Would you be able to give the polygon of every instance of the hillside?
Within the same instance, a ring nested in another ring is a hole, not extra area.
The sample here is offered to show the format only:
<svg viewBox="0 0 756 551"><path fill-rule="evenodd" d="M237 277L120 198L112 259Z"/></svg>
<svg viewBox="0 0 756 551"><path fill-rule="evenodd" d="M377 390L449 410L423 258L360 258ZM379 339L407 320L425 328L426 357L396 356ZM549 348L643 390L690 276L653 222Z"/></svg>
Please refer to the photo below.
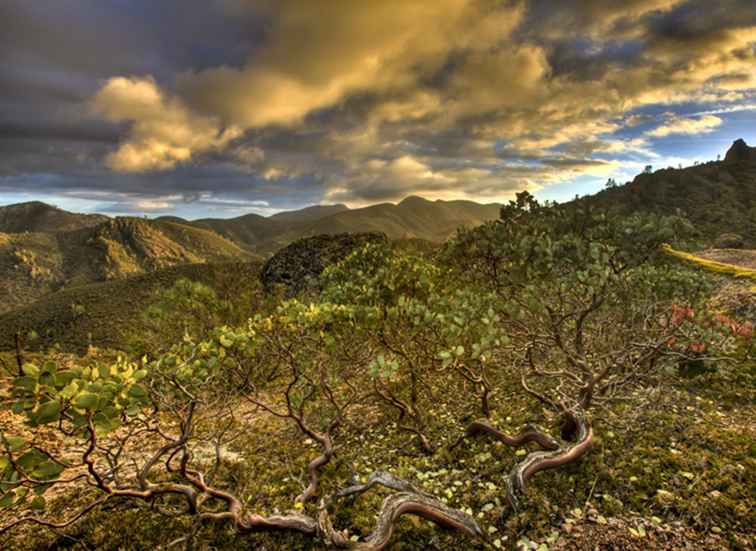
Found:
<svg viewBox="0 0 756 551"><path fill-rule="evenodd" d="M222 236L249 250L257 251L260 244L273 240L277 236L290 230L292 225L251 213L243 216L231 219L202 219L194 221L185 221L186 224L213 231Z"/></svg>
<svg viewBox="0 0 756 551"><path fill-rule="evenodd" d="M40 232L49 232L68 231L91 227L106 221L108 217L97 214L84 214L72 213L38 201L22 203L0 207L0 232L5 233Z"/></svg>
<svg viewBox="0 0 756 551"><path fill-rule="evenodd" d="M229 262L225 263L193 264L170 267L127 278L78 286L47 295L28 306L0 314L0 350L10 350L14 345L14 335L18 332L26 336L31 330L38 334L38 338L25 344L29 349L44 349L58 342L64 350L82 350L90 343L99 347L112 347L123 346L129 331L139 326L139 318L149 303L149 298L154 291L168 288L178 279L185 278L207 284L222 296L231 292L238 294L257 285L260 264L256 262Z"/></svg>
<svg viewBox="0 0 756 551"><path fill-rule="evenodd" d="M703 241L710 242L722 233L733 233L742 236L746 246L756 246L756 159L755 148L750 148L741 140L737 140L727 153L723 161L712 162L680 169L669 168L639 175L631 182L621 186L604 190L594 196L581 199L605 208L613 208L623 212L648 211L662 213L672 213L679 209L687 216L697 229Z"/></svg>
<svg viewBox="0 0 756 551"><path fill-rule="evenodd" d="M469 201L431 201L415 196L410 196L397 204L385 203L364 208L341 212L316 221L305 228L306 235L341 233L346 232L370 231L383 232L391 239L404 239L419 238L434 242L442 242L452 236L458 227L463 226L469 227L479 225L486 221L498 218L500 204L481 204Z"/></svg>
<svg viewBox="0 0 756 551"><path fill-rule="evenodd" d="M88 237L87 244L99 248L100 258L98 263L104 267L103 276L107 279L148 271L179 264L210 262L232 259L241 259L249 256L235 244L212 231L167 221L152 221L135 218L118 218L96 228L94 234Z"/></svg>
<svg viewBox="0 0 756 551"><path fill-rule="evenodd" d="M157 270L175 265L250 259L254 257L233 243L208 230L164 221L152 221L135 218L116 218L90 228L54 233L37 232L32 233L0 234L0 313L28 304L43 295L67 287L114 279Z"/></svg>

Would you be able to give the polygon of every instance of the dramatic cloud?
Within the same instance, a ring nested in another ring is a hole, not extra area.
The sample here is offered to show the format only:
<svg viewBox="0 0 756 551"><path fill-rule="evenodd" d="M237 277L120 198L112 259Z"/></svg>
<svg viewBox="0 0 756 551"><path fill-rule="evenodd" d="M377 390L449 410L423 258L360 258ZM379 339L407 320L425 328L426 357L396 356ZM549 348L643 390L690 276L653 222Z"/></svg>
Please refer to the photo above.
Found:
<svg viewBox="0 0 756 551"><path fill-rule="evenodd" d="M416 87L419 78L431 76L443 66L451 52L457 50L482 51L499 45L516 25L522 12L521 3L511 4L486 0L440 0L433 2L418 0L385 0L378 2L286 0L262 4L262 14L272 19L272 29L269 42L253 54L249 62L241 69L226 66L182 74L177 87L201 111L220 115L227 121L250 128L274 124L289 125L301 122L310 112L335 105L351 94L363 92L378 93Z"/></svg>
<svg viewBox="0 0 756 551"><path fill-rule="evenodd" d="M602 0L383 0L375 3L346 0L170 0L117 4L82 0L74 6L9 0L0 7L0 194L15 198L19 188L32 195L88 201L87 208L158 213L237 214L243 210L289 208L322 201L338 201L358 205L419 194L432 198L507 199L522 188L559 200L601 188L607 177L628 178L647 164L674 165L717 157L737 136L755 141L756 73L756 11L751 0L627 0L619 3Z"/></svg>
<svg viewBox="0 0 756 551"><path fill-rule="evenodd" d="M137 171L164 170L173 167L176 163L190 160L193 154L219 148L240 136L241 132L237 126L222 127L216 118L199 116L189 111L178 98L166 98L151 78L132 78L116 77L109 80L94 99L93 104L95 109L110 120L116 122L126 121L133 122L128 140L106 158L106 164L114 170L126 172Z"/></svg>

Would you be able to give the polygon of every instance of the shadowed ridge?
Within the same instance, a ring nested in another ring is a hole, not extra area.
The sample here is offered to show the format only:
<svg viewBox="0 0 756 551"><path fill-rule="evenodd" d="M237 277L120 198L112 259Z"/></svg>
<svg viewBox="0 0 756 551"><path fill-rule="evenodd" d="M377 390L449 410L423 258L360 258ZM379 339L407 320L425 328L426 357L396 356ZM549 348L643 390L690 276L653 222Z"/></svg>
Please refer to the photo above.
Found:
<svg viewBox="0 0 756 551"><path fill-rule="evenodd" d="M7 233L70 231L94 226L108 220L106 216L98 214L84 214L72 213L40 201L32 201L0 207L0 232Z"/></svg>

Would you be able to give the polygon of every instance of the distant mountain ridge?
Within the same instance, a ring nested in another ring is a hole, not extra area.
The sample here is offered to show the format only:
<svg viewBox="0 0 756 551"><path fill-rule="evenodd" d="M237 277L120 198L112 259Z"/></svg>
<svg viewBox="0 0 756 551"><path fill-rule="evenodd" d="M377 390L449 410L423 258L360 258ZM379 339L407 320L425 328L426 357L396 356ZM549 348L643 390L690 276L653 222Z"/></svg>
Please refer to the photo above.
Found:
<svg viewBox="0 0 756 551"><path fill-rule="evenodd" d="M331 215L350 210L345 204L335 204L333 205L316 205L292 211L285 211L272 215L269 219L281 222L301 222L314 221Z"/></svg>
<svg viewBox="0 0 756 551"><path fill-rule="evenodd" d="M409 196L397 204L383 203L361 208L351 209L344 205L318 205L294 211L287 211L268 217L252 214L230 219L201 219L192 221L170 218L179 223L212 230L243 247L259 254L268 255L300 238L322 234L370 232L383 232L391 239L421 239L434 242L443 242L454 234L457 228L475 226L498 217L500 207L498 203L482 204L471 201L432 201L416 196Z"/></svg>

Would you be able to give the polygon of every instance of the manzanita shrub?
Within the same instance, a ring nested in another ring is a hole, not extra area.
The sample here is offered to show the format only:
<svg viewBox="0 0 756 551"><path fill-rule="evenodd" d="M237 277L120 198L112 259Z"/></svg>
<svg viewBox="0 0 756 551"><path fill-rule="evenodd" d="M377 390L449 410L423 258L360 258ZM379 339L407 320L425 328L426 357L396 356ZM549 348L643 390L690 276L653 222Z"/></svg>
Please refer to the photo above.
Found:
<svg viewBox="0 0 756 551"><path fill-rule="evenodd" d="M33 429L46 426L55 427L60 433L73 440L93 440L99 435L105 435L117 429L125 419L139 417L149 402L147 390L140 382L149 374L144 363L134 363L120 357L116 362L90 367L71 366L60 370L55 361L47 361L39 365L27 363L22 366L23 375L14 379L4 401L13 412L25 416L27 426ZM0 437L4 452L0 457L1 488L0 507L43 509L45 504L44 494L52 484L69 483L60 476L72 465L70 460L49 450L43 436L35 435L31 437L4 434Z"/></svg>

